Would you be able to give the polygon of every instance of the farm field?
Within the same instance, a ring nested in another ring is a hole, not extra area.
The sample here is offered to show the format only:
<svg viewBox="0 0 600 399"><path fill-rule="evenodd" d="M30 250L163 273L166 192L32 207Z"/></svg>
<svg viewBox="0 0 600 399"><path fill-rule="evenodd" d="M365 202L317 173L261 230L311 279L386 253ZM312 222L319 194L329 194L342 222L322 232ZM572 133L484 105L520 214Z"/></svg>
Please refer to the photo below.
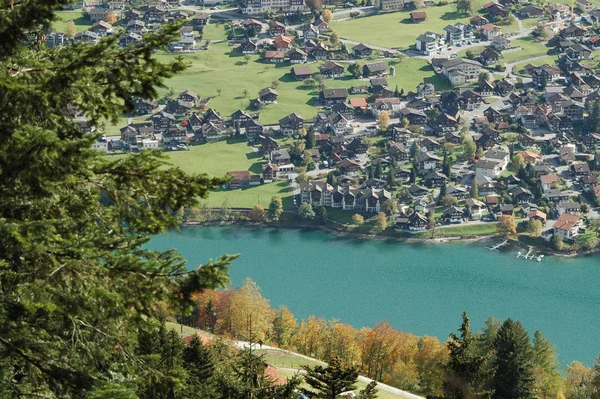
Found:
<svg viewBox="0 0 600 399"><path fill-rule="evenodd" d="M435 6L422 9L427 13L427 20L422 23L413 23L410 19L410 11L404 11L342 21L333 23L332 28L342 38L385 47L405 49L414 44L417 37L428 30L441 34L444 27L459 22L468 22L471 17L459 15L456 11L455 3L444 6ZM511 26L502 26L502 32L518 31L516 20ZM487 2L483 0L474 0L474 7L477 11Z"/></svg>
<svg viewBox="0 0 600 399"><path fill-rule="evenodd" d="M76 10L72 11L57 11L56 13L57 19L53 22L52 27L54 31L59 32L64 32L66 28L67 23L72 20L74 22L77 32L83 31L87 29L92 26L91 22L83 17L81 10Z"/></svg>

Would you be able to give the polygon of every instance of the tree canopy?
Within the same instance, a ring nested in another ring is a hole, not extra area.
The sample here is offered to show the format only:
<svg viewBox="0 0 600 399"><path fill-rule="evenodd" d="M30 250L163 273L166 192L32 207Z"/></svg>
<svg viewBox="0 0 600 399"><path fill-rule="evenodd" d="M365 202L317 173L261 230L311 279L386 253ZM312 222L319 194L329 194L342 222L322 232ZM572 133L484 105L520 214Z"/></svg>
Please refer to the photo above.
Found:
<svg viewBox="0 0 600 399"><path fill-rule="evenodd" d="M108 390L123 397L130 397L137 391L136 384L154 368L151 363L141 362L136 353L138 330L157 328L156 320L164 308L184 314L190 309L192 293L227 283L226 265L235 257L226 256L204 266L188 270L182 258L174 251L155 252L144 247L152 235L179 227L176 210L196 205L198 198L206 197L209 189L223 183L225 179L187 174L177 168L169 168L161 153L149 151L115 160L107 160L90 147L98 136L83 133L73 119L75 114L84 116L90 125L98 127L103 121L116 122L123 112L132 110L134 98L156 98L162 81L187 67L180 57L164 65L153 57L153 51L174 40L179 27L167 26L155 33L149 33L139 45L123 48L118 45L118 36L104 38L97 45L77 44L47 49L43 44L44 31L50 28L56 11L67 5L67 1L24 1L0 4L0 197L0 368L3 372L0 396L36 396L41 392L58 397L101 396Z"/></svg>

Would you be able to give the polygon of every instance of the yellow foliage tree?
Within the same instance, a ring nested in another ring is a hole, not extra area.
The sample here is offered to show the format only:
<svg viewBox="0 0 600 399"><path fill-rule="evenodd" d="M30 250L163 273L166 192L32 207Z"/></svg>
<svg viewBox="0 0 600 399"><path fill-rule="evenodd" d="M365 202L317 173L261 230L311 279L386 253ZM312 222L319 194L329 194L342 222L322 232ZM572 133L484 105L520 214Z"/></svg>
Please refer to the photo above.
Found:
<svg viewBox="0 0 600 399"><path fill-rule="evenodd" d="M324 10L321 16L322 20L328 24L330 24L333 19L333 14L331 10Z"/></svg>
<svg viewBox="0 0 600 399"><path fill-rule="evenodd" d="M328 330L326 321L322 318L319 318L315 316L311 316L302 322L299 327L296 335L293 340L294 345L298 350L299 352L309 356L319 358L323 356L323 345L327 340L330 334Z"/></svg>
<svg viewBox="0 0 600 399"><path fill-rule="evenodd" d="M382 130L386 130L390 123L390 117L388 112L386 111L382 111L379 115L377 119L377 123L378 127Z"/></svg>
<svg viewBox="0 0 600 399"><path fill-rule="evenodd" d="M274 316L274 312L268 300L262 297L260 290L256 283L249 278L247 278L241 287L233 291L228 301L228 305L224 310L224 318L223 329L232 336L240 339L256 341L265 338L271 329Z"/></svg>
<svg viewBox="0 0 600 399"><path fill-rule="evenodd" d="M514 217L510 215L502 215L499 219L497 226L497 234L502 237L506 238L515 236L516 234L517 226Z"/></svg>
<svg viewBox="0 0 600 399"><path fill-rule="evenodd" d="M72 20L67 22L64 33L67 38L72 38L75 36L76 32L76 27L73 21Z"/></svg>
<svg viewBox="0 0 600 399"><path fill-rule="evenodd" d="M118 21L118 17L116 13L112 11L106 15L106 22L110 23L111 25L116 23Z"/></svg>

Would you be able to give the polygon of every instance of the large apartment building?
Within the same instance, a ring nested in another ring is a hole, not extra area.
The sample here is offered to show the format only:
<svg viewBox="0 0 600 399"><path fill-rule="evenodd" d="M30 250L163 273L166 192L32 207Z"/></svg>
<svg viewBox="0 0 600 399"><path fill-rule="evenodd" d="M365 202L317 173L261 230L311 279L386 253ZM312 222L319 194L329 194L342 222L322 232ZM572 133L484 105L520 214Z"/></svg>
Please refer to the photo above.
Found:
<svg viewBox="0 0 600 399"><path fill-rule="evenodd" d="M412 7L414 0L376 0L376 7L383 12L389 12L402 10L407 9Z"/></svg>
<svg viewBox="0 0 600 399"><path fill-rule="evenodd" d="M276 13L291 13L299 11L300 12L308 11L308 7L306 5L304 0L242 0L240 8L241 12L245 14L259 14L267 12Z"/></svg>

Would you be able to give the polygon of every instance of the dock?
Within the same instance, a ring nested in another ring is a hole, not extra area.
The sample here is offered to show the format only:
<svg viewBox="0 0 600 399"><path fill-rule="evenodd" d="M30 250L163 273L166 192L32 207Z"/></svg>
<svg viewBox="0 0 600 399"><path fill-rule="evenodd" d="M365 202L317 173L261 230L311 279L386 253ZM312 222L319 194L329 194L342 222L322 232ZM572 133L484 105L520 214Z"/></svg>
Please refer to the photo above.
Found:
<svg viewBox="0 0 600 399"><path fill-rule="evenodd" d="M492 251L496 251L500 248L508 243L508 239L500 243L490 247L487 248Z"/></svg>
<svg viewBox="0 0 600 399"><path fill-rule="evenodd" d="M521 258L526 260L530 260L534 259L539 262L541 262L544 257L543 253L539 255L532 254L533 250L533 246L529 246L527 253L523 254L519 252L518 251L517 258Z"/></svg>

